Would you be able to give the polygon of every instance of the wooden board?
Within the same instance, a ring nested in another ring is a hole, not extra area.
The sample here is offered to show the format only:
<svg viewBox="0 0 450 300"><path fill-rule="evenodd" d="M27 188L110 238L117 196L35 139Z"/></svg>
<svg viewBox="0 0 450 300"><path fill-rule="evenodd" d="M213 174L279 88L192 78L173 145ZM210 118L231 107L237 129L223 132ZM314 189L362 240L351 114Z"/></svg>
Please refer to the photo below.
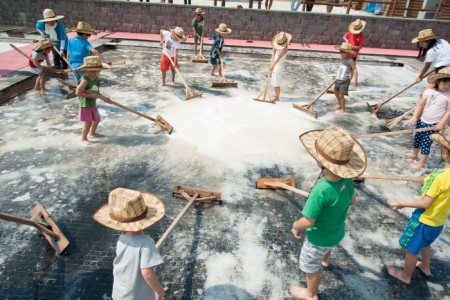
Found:
<svg viewBox="0 0 450 300"><path fill-rule="evenodd" d="M296 187L296 180L293 178L258 178L256 187L259 189L275 189L274 187L270 187L265 185L265 182L278 182L283 183L289 185L293 187Z"/></svg>
<svg viewBox="0 0 450 300"><path fill-rule="evenodd" d="M173 190L172 194L174 197L181 198L185 199L181 193L181 191L183 191L187 193L191 197L197 193L199 196L199 198L208 198L210 199L206 199L208 203L214 200L221 200L221 194L222 193L209 190L202 189L189 187L186 186L176 185Z"/></svg>

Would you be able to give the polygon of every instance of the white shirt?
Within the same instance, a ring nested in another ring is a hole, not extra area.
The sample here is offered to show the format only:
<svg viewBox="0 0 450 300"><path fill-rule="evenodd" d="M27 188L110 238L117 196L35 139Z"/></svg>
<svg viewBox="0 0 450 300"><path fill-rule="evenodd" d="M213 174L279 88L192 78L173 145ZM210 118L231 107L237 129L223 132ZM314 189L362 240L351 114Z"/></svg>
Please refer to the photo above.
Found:
<svg viewBox="0 0 450 300"><path fill-rule="evenodd" d="M441 39L438 39L435 45L427 51L425 61L431 63L433 67L437 68L438 67L446 66L450 66L450 47L449 43L445 40Z"/></svg>
<svg viewBox="0 0 450 300"><path fill-rule="evenodd" d="M286 55L285 55L279 59L276 65L274 66L273 71L275 73L282 73L284 69L285 61L285 59L287 55L287 52ZM285 49L277 49L274 56L274 61L276 61L280 56Z"/></svg>
<svg viewBox="0 0 450 300"><path fill-rule="evenodd" d="M180 42L172 40L170 31L164 31L162 32L163 38L163 46L165 51L170 57L174 57L175 55L175 49L180 47Z"/></svg>
<svg viewBox="0 0 450 300"><path fill-rule="evenodd" d="M442 93L437 91L433 89L428 89L422 94L426 99L426 104L424 110L422 114L421 119L424 123L431 124L436 124L440 122L444 116L447 110L447 107L450 103L450 91Z"/></svg>

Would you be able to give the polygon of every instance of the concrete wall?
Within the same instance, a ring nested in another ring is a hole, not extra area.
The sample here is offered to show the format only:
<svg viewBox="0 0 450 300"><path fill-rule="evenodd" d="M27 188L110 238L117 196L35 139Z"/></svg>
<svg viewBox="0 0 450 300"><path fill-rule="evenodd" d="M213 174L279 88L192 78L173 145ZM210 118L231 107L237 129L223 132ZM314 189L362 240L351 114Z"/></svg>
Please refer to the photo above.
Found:
<svg viewBox="0 0 450 300"><path fill-rule="evenodd" d="M63 24L67 27L76 25L78 21L84 21L99 29L143 33L158 33L161 27L181 26L189 32L195 6L190 6L167 4L85 0L0 0L0 24L8 25L34 26L35 21L42 18L42 13L45 8L52 8L56 14L64 14ZM215 27L221 22L226 23L233 31L230 38L242 39L269 40L276 31L286 31L292 33L294 42L303 42L323 44L340 44L342 40L342 35L347 31L348 25L355 17L344 15L298 12L288 12L257 10L210 7L202 7L206 11L208 35L212 34ZM375 17L370 16L363 18L368 21L364 34L366 38L366 46L371 47L406 49L416 49L416 45L411 44L411 39L417 35L418 31L427 28L432 28L435 33L446 39L450 38L450 21L423 20Z"/></svg>

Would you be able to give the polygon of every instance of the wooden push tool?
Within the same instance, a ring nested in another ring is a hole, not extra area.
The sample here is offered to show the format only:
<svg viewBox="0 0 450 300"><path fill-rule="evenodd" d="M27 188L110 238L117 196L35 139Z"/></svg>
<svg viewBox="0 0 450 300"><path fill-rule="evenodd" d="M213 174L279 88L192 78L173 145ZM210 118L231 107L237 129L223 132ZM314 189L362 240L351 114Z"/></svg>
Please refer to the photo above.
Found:
<svg viewBox="0 0 450 300"><path fill-rule="evenodd" d="M145 118L149 120L154 122L168 134L170 135L173 129L173 126L169 124L166 120L159 115L155 118L150 117L137 111L125 106L111 100L111 104L112 104L128 111Z"/></svg>
<svg viewBox="0 0 450 300"><path fill-rule="evenodd" d="M212 83L212 87L236 87L238 86L237 82L232 82L228 80L225 78L223 64L224 64L222 58L220 58L220 65L222 76L222 77L218 82L214 82Z"/></svg>
<svg viewBox="0 0 450 300"><path fill-rule="evenodd" d="M195 202L209 203L210 204L213 202L222 202L221 197L221 193L207 190L183 186L175 186L172 194L174 197L183 198L189 202L178 215L169 227L164 233L155 245L158 250L167 239L181 219Z"/></svg>
<svg viewBox="0 0 450 300"><path fill-rule="evenodd" d="M308 197L309 193L304 191L297 188L296 187L296 180L293 178L258 178L256 187L259 189L283 189L292 191L298 194L303 196Z"/></svg>
<svg viewBox="0 0 450 300"><path fill-rule="evenodd" d="M411 133L420 132L431 131L436 130L436 126L431 127L417 129L399 130L401 131L386 132L376 133L363 135L359 135L353 136L353 138L358 139L372 138L374 137L389 136L398 135Z"/></svg>
<svg viewBox="0 0 450 300"><path fill-rule="evenodd" d="M378 116L377 115L382 106L390 101L408 89L418 83L419 82L414 81L414 82L403 89L394 95L378 104L374 105L370 105L368 102L367 105L370 111L378 118ZM428 77L430 74L434 72L434 70L427 72L424 76L424 78Z"/></svg>
<svg viewBox="0 0 450 300"><path fill-rule="evenodd" d="M385 124L388 129L391 130L405 117L410 114L414 112L416 108L417 107L414 107L412 108L403 114L395 118L389 120L385 120Z"/></svg>
<svg viewBox="0 0 450 300"><path fill-rule="evenodd" d="M68 66L70 66L70 62L62 55L61 54L58 49L54 46L53 47L53 48L56 52L65 62ZM127 63L124 61L117 61L115 62L111 62L110 65L112 66L119 65L123 65ZM65 72L71 71L72 70L69 70Z"/></svg>
<svg viewBox="0 0 450 300"><path fill-rule="evenodd" d="M204 57L203 52L203 33L202 36L200 38L200 53L192 59L192 62L197 63L208 63L208 59ZM205 29L205 21L203 21L203 26ZM196 34L195 31L194 34Z"/></svg>
<svg viewBox="0 0 450 300"><path fill-rule="evenodd" d="M394 175L374 174L363 174L359 176L352 179L356 182L362 182L366 180L364 179L374 179L387 180L391 180L408 181L423 182L424 177L408 176L398 175Z"/></svg>
<svg viewBox="0 0 450 300"><path fill-rule="evenodd" d="M267 75L267 77L263 90L259 96L255 98L254 99L254 100L259 101L275 104L276 102L272 100L269 91L269 84L271 76L271 73L270 68ZM271 63L270 61L270 66L272 66L273 61L275 52L272 52Z"/></svg>
<svg viewBox="0 0 450 300"><path fill-rule="evenodd" d="M329 88L334 84L336 80L333 80L315 99L308 104L304 105L293 103L293 107L300 110L300 111L304 112L317 119L317 114L313 109L313 105L322 95L326 93Z"/></svg>
<svg viewBox="0 0 450 300"><path fill-rule="evenodd" d="M54 249L58 255L62 253L69 246L69 242L62 232L50 216L43 206L39 203L37 203L34 208L30 211L31 219L27 219L11 215L4 213L0 213L0 219L4 220L32 226L38 229L45 237L49 243Z"/></svg>
<svg viewBox="0 0 450 300"><path fill-rule="evenodd" d="M42 68L44 75L65 79L67 78L67 72L68 72L72 71L70 69L64 70L57 70L53 68L46 66L42 66ZM32 62L32 61L31 57L28 56L22 51L14 45L12 44L10 44L11 47L17 51L26 58L30 61Z"/></svg>
<svg viewBox="0 0 450 300"><path fill-rule="evenodd" d="M169 60L177 73L181 79L185 87L186 91L186 93L185 100L189 100L198 97L202 97L202 94L196 92L189 87L186 81L179 70L176 67L174 62L171 57L167 54L165 50L163 48L163 53Z"/></svg>

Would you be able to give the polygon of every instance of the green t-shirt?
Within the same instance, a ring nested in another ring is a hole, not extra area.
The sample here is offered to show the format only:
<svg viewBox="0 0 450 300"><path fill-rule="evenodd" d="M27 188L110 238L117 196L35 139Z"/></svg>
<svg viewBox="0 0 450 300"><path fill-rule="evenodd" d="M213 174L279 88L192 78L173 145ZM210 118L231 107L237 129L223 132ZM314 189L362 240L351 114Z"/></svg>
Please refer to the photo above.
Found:
<svg viewBox="0 0 450 300"><path fill-rule="evenodd" d="M192 22L192 26L196 32L197 34L202 35L204 22L205 18L202 16L201 15L200 20L197 20L195 17Z"/></svg>
<svg viewBox="0 0 450 300"><path fill-rule="evenodd" d="M99 80L97 79L91 79L87 76L83 76L81 80L83 80L83 79L87 81L86 91L92 93L98 93L99 91ZM96 99L94 98L88 98L80 96L78 98L79 103L79 107L96 107Z"/></svg>
<svg viewBox="0 0 450 300"><path fill-rule="evenodd" d="M354 192L354 185L352 179L342 179L337 182L332 182L321 177L312 190L301 213L306 217L316 220L314 225L306 230L308 239L314 245L325 247L331 247L337 245L343 238L345 234L345 221L348 209L350 205Z"/></svg>

